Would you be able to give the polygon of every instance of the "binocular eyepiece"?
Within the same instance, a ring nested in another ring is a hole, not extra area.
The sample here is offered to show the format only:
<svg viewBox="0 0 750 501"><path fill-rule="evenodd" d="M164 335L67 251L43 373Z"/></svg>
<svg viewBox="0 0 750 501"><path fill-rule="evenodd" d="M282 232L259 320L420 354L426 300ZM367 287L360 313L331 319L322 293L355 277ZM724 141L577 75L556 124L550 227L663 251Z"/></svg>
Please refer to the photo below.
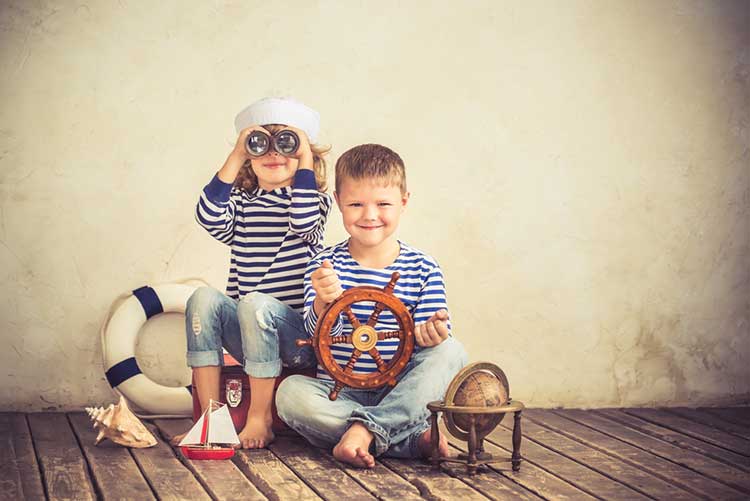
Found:
<svg viewBox="0 0 750 501"><path fill-rule="evenodd" d="M271 135L258 130L253 130L247 137L246 150L250 156L257 157L262 156L269 152L271 148L280 154L286 156L292 156L298 149L300 142L298 135L293 130L285 129Z"/></svg>

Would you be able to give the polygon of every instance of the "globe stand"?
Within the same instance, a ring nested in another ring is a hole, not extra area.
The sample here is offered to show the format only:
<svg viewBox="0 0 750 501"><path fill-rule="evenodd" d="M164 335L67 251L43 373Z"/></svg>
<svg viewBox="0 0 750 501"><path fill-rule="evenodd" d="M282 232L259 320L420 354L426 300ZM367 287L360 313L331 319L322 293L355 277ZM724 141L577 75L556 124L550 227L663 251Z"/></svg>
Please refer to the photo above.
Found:
<svg viewBox="0 0 750 501"><path fill-rule="evenodd" d="M503 405L491 407L475 407L448 405L441 401L434 401L427 404L427 408L431 411L431 463L437 468L443 463L455 463L466 464L468 475L474 475L479 466L505 462L511 462L513 472L519 471L522 458L520 453L521 441L521 414L525 404L519 401L510 401ZM495 458L492 454L485 451L483 445L484 439L493 429L477 429L477 416L487 414L502 414L514 412L514 422L512 436L513 445L511 458ZM468 439L468 453L462 453L457 457L441 457L439 451L439 441L438 416L439 412L454 414L466 414L469 422Z"/></svg>
<svg viewBox="0 0 750 501"><path fill-rule="evenodd" d="M508 380L501 368L492 363L486 362L475 362L464 367L453 379L447 389L444 400L430 402L427 406L431 413L432 441L431 461L437 469L442 462L456 462L466 464L468 473L472 475L476 473L478 466L500 462L511 461L514 473L520 470L521 457L520 453L521 437L521 413L524 408L523 403L510 399ZM513 438L513 451L510 459L495 458L484 450L483 442L485 437L494 430L507 413L514 413ZM468 453L462 453L456 458L439 457L438 412L442 412L448 432L454 437L468 443Z"/></svg>

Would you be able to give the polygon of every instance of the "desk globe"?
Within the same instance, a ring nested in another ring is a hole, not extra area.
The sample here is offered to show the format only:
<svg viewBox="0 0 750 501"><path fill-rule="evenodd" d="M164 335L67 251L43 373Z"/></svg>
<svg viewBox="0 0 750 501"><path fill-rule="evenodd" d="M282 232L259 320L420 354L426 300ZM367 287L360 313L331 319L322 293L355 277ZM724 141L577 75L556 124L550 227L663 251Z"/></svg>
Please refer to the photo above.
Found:
<svg viewBox="0 0 750 501"><path fill-rule="evenodd" d="M520 451L521 437L520 418L524 405L518 401L511 401L508 380L504 373L497 365L486 362L476 362L465 367L454 378L448 388L444 400L431 402L427 406L431 412L432 438L432 463L437 466L443 462L455 462L466 464L468 473L472 475L476 473L477 467L481 465L507 461L511 461L513 471L519 471L521 459ZM513 452L510 459L499 459L484 451L483 440L502 420L508 412L514 412L513 441ZM468 442L468 452L460 454L457 458L439 457L438 412L443 412L443 418L449 433L456 438Z"/></svg>

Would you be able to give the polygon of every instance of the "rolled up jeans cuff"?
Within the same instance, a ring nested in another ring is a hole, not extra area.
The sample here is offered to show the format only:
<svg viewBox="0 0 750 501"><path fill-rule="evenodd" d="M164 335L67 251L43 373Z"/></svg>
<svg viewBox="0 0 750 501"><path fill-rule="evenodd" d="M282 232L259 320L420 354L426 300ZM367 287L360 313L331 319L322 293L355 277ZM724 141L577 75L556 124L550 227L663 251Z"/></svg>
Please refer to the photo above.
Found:
<svg viewBox="0 0 750 501"><path fill-rule="evenodd" d="M274 361L264 362L253 362L245 359L244 369L245 373L254 378L272 378L280 375L282 367L282 362L280 358Z"/></svg>
<svg viewBox="0 0 750 501"><path fill-rule="evenodd" d="M355 415L358 411L354 411L351 417L347 420L350 425L355 422L360 422L374 435L373 446L373 455L377 457L385 453L390 446L390 441L387 433L385 429L365 417L359 415Z"/></svg>
<svg viewBox="0 0 750 501"><path fill-rule="evenodd" d="M419 428L413 433L408 438L408 449L410 458L416 458L421 457L421 452L419 448L419 441L422 435L430 428L429 424L425 422L423 426Z"/></svg>
<svg viewBox="0 0 750 501"><path fill-rule="evenodd" d="M188 351L186 356L187 360L187 365L191 367L221 366L223 366L223 355L215 350L210 350L206 351Z"/></svg>

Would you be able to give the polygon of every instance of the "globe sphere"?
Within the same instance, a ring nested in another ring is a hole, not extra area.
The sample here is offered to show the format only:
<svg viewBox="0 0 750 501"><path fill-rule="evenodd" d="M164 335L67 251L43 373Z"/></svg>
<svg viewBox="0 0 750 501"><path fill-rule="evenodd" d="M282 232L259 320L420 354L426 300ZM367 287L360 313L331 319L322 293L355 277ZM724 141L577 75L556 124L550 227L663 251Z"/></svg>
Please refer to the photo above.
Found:
<svg viewBox="0 0 750 501"><path fill-rule="evenodd" d="M503 405L508 402L508 393L506 388L495 374L486 370L478 370L467 375L456 391L453 401L455 406L478 407L494 407ZM484 431L489 432L502 420L504 414L476 414L475 419L476 428L478 432ZM463 430L468 431L470 427L469 414L453 413L454 424Z"/></svg>

